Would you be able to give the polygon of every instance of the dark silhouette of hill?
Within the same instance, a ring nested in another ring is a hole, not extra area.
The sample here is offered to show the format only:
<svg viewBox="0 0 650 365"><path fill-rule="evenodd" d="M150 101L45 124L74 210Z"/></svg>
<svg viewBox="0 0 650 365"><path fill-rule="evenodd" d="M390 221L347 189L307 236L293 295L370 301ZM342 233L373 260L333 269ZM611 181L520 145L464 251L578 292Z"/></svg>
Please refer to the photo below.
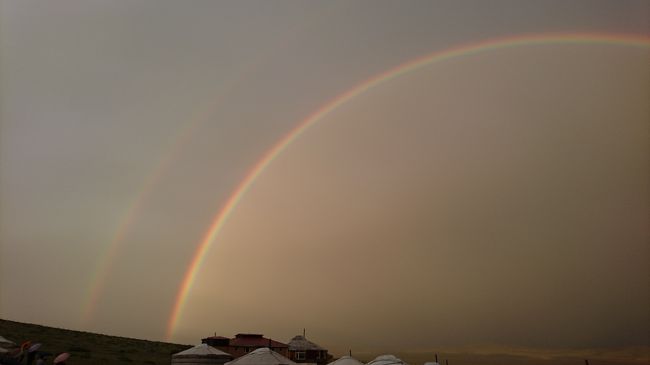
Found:
<svg viewBox="0 0 650 365"><path fill-rule="evenodd" d="M129 364L168 365L171 361L171 354L185 350L192 346L114 336L43 326L0 319L0 336L3 336L19 345L26 340L43 344L39 350L55 355L66 351L72 355L66 363L70 365L103 364L107 365L118 364ZM53 357L50 356L47 363L51 363Z"/></svg>

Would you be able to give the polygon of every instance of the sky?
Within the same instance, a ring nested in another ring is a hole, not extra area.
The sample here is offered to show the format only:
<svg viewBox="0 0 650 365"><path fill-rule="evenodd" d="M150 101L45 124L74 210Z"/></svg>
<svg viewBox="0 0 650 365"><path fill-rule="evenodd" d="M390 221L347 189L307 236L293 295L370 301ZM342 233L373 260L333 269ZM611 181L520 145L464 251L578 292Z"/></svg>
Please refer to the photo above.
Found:
<svg viewBox="0 0 650 365"><path fill-rule="evenodd" d="M306 328L308 337L337 353L348 349L404 351L487 345L539 348L596 348L648 345L650 318L650 222L649 126L650 72L648 68L650 15L648 1L243 1L239 2L101 1L0 1L0 318L131 337L197 344L205 335L259 332L285 342ZM391 77L388 70L452 48L492 41L504 45L509 38L523 41L428 62ZM179 295L199 247L230 198L227 218L209 241L185 295ZM580 33L593 41L527 42L534 35ZM313 122L288 144L281 142L313 115ZM621 41L601 41L607 34ZM624 42L636 37L646 44Z"/></svg>

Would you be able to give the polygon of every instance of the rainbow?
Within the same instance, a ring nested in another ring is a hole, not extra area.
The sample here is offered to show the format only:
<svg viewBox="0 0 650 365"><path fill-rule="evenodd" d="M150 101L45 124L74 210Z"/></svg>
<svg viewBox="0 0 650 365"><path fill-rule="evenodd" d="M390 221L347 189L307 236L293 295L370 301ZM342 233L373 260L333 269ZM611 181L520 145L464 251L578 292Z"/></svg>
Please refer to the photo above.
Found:
<svg viewBox="0 0 650 365"><path fill-rule="evenodd" d="M168 153L163 157L151 172L147 175L137 196L127 208L126 212L118 224L117 228L110 241L100 256L101 259L95 267L94 271L90 277L90 284L86 293L81 313L82 326L86 327L94 316L100 296L108 278L111 267L122 248L124 240L134 223L148 197L154 189L154 187L171 165L177 155L179 150L186 144L200 123L192 123L180 131Z"/></svg>
<svg viewBox="0 0 650 365"><path fill-rule="evenodd" d="M83 327L87 327L90 321L94 317L100 297L116 259L123 249L124 241L138 217L145 203L157 184L173 164L184 148L191 140L192 136L209 120L208 115L211 111L218 109L225 100L226 94L229 88L235 86L241 79L250 74L259 67L264 59L258 58L243 64L237 76L226 82L227 87L223 89L217 96L213 98L206 108L200 108L189 118L190 122L179 129L172 141L172 145L162 157L157 164L146 176L134 199L127 207L123 216L118 222L116 229L109 242L101 253L94 270L90 275L81 310L81 323Z"/></svg>
<svg viewBox="0 0 650 365"><path fill-rule="evenodd" d="M312 126L334 110L376 86L431 64L459 57L475 55L483 52L522 46L557 44L594 44L617 45L645 48L650 47L650 37L644 35L597 33L553 33L543 34L522 35L504 38L492 39L466 44L425 55L397 66L368 79L337 96L308 116L292 129L261 157L248 172L215 216L199 244L187 269L177 293L168 323L166 337L171 340L179 321L196 277L209 250L235 208L256 180L265 170L290 144L301 136Z"/></svg>

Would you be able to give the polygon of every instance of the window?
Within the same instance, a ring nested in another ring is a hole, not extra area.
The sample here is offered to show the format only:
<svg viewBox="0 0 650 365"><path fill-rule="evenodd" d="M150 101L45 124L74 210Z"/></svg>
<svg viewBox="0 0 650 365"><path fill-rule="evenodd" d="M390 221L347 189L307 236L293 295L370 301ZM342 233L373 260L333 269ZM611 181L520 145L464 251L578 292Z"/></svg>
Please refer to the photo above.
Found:
<svg viewBox="0 0 650 365"><path fill-rule="evenodd" d="M297 360L305 360L305 352L303 351L297 351L295 354L296 361Z"/></svg>

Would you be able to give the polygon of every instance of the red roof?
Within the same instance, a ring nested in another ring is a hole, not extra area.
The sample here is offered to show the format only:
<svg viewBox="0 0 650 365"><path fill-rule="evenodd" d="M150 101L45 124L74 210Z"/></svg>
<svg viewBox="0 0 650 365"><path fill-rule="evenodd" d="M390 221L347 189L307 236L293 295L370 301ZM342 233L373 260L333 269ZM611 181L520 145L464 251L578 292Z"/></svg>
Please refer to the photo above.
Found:
<svg viewBox="0 0 650 365"><path fill-rule="evenodd" d="M274 340L263 337L263 335L259 334L237 334L235 338L231 339L229 344L230 346L245 347L273 347L275 348L288 347L288 345Z"/></svg>

